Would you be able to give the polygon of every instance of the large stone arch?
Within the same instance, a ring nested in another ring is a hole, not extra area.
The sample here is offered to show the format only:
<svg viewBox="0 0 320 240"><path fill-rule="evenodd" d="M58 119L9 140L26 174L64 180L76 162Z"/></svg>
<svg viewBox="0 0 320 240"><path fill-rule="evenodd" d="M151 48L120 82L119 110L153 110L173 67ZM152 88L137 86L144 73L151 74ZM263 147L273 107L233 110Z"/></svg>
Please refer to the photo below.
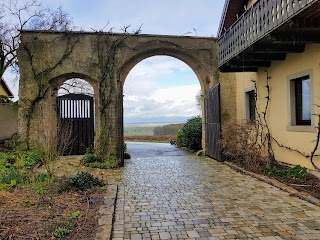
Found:
<svg viewBox="0 0 320 240"><path fill-rule="evenodd" d="M116 155L121 161L123 157L123 84L128 73L138 62L151 56L162 55L174 57L186 63L195 73L199 80L203 95L218 81L217 58L217 46L215 38L179 36L147 35L81 32L21 31L21 43L18 53L20 71L19 110L19 134L22 142L27 142L29 147L37 144L39 140L35 133L37 122L41 121L40 117L48 119L53 113L42 108L40 115L39 106L53 106L51 96L55 96L55 92L61 81L74 77L82 78L94 85L96 102L96 141L95 146L98 152L108 155ZM205 140L202 145L205 147ZM202 138L205 139L205 133ZM203 121L204 130L205 125Z"/></svg>
<svg viewBox="0 0 320 240"><path fill-rule="evenodd" d="M210 86L210 83L212 80L217 81L215 73L206 68L201 62L193 56L188 53L179 50L174 48L170 48L167 46L161 46L161 44L156 44L159 45L151 49L145 48L149 50L142 51L138 53L129 59L120 67L119 74L120 81L124 84L128 74L133 68L135 66L140 62L148 58L155 56L168 56L173 57L180 60L189 66L193 71L197 77L201 88L202 95L204 96ZM202 137L202 143L203 149L206 149L206 138L205 131L206 127L205 122L204 102L202 98L202 130L203 128Z"/></svg>
<svg viewBox="0 0 320 240"><path fill-rule="evenodd" d="M203 90L209 85L205 84L210 75L212 75L209 70L205 69L206 68L201 67L201 62L197 59L192 56L182 52L180 52L174 49L166 48L157 48L155 49L154 49L142 52L136 55L131 58L126 62L123 65L120 69L120 80L124 83L126 78L129 73L133 68L135 66L140 62L148 58L156 56L167 56L175 58L180 60L189 66L197 76L200 85Z"/></svg>

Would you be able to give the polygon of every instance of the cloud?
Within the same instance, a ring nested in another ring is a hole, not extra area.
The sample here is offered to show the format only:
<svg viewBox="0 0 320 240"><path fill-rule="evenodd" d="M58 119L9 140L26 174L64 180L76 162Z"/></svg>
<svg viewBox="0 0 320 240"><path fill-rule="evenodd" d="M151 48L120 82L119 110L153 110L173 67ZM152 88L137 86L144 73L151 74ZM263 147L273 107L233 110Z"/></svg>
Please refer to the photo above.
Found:
<svg viewBox="0 0 320 240"><path fill-rule="evenodd" d="M143 118L152 118L185 117L189 117L197 115L200 113L197 107L195 97L200 90L200 85L196 76L192 70L185 64L179 60L169 57L152 57L141 62L133 68L125 82L124 89L124 114L125 120Z"/></svg>
<svg viewBox="0 0 320 240"><path fill-rule="evenodd" d="M202 0L200 3L199 0L177 0L173 1L165 0L159 1L133 0L107 0L81 1L69 0L65 1L59 0L44 0L44 3L52 7L56 7L60 5L73 16L75 24L80 28L87 30L91 30L91 28L102 29L109 22L108 28L115 27L118 32L123 25L132 25L132 32L143 23L142 32L152 34L169 34L180 35L193 30L194 27L197 31L198 35L205 36L211 36L216 34L223 8L224 0Z"/></svg>

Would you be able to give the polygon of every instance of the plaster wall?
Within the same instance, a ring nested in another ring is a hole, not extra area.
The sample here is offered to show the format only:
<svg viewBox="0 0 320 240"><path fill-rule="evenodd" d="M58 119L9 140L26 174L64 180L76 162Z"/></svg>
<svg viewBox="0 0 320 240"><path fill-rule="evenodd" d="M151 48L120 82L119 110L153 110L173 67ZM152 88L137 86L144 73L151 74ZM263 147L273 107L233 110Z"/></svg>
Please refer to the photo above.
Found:
<svg viewBox="0 0 320 240"><path fill-rule="evenodd" d="M1 84L0 85L0 95L8 96L7 92L5 90Z"/></svg>
<svg viewBox="0 0 320 240"><path fill-rule="evenodd" d="M247 5L247 9L248 9L252 6L255 4L253 3L255 3L259 0L249 0Z"/></svg>
<svg viewBox="0 0 320 240"><path fill-rule="evenodd" d="M18 106L17 104L5 103L0 103L0 141L3 140L9 139L15 134L18 132Z"/></svg>
<svg viewBox="0 0 320 240"><path fill-rule="evenodd" d="M257 80L258 101L257 103L260 113L265 106L267 93L265 88L266 84L266 70L271 78L269 81L270 87L270 103L269 110L267 114L267 118L272 135L278 142L291 148L296 149L309 156L314 147L316 138L316 128L318 121L317 116L312 116L311 127L302 127L292 126L290 118L291 105L290 102L290 87L289 80L307 74L311 74L311 114L316 114L320 113L320 109L314 105L320 105L320 44L307 44L304 52L296 54L287 54L286 60L282 61L273 61L271 67L267 68L261 68L258 73L236 73L237 83L237 119L240 120L244 119L245 113L245 105L244 98L246 88L253 88L253 84L250 80ZM299 164L308 168L313 169L310 160L293 151L279 147L274 143L273 145L276 159L282 162L296 165ZM320 167L320 159L318 156L315 162L318 167ZM320 153L319 149L317 154Z"/></svg>

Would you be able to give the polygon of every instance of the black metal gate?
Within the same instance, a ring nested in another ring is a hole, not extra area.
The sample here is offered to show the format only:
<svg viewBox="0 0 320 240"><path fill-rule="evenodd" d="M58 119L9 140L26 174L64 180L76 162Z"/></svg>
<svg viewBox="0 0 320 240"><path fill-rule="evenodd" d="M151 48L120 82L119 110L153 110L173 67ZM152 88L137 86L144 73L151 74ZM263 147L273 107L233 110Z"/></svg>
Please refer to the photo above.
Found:
<svg viewBox="0 0 320 240"><path fill-rule="evenodd" d="M59 128L58 135L59 142L60 144L66 141L65 137L68 136L68 146L63 150L65 155L81 155L85 153L87 148L93 147L94 139L94 104L93 97L87 95L81 94L66 94L68 95L59 96L57 99L58 127ZM70 131L70 133L66 135L66 131Z"/></svg>
<svg viewBox="0 0 320 240"><path fill-rule="evenodd" d="M220 84L218 83L212 88L208 91L205 97L206 122L206 137L207 155L217 160L221 160L221 150L220 146L221 130L221 115L220 92Z"/></svg>

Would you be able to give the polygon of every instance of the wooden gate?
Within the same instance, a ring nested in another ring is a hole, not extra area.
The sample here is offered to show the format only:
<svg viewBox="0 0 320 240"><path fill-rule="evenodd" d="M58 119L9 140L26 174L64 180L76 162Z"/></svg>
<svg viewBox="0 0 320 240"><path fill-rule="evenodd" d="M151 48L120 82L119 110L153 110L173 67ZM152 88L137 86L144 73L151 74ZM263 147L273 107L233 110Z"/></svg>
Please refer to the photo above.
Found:
<svg viewBox="0 0 320 240"><path fill-rule="evenodd" d="M208 91L205 97L206 122L206 137L207 155L217 160L221 161L221 150L220 146L221 132L221 115L220 92L220 82Z"/></svg>
<svg viewBox="0 0 320 240"><path fill-rule="evenodd" d="M58 127L61 129L58 131L59 137L58 135L59 142L58 144L66 141L65 139L61 139L66 137L66 131L70 131L68 142L69 144L64 151L64 155L81 155L85 153L87 148L93 147L94 141L94 104L93 97L87 95L81 94L66 94L68 95L59 96L57 99Z"/></svg>

